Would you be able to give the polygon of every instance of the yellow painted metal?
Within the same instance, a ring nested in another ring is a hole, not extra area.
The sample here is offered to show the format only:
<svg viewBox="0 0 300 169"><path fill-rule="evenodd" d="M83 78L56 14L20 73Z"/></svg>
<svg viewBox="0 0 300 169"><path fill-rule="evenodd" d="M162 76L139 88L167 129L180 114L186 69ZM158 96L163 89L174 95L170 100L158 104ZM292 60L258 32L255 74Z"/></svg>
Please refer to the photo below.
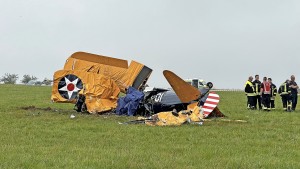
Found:
<svg viewBox="0 0 300 169"><path fill-rule="evenodd" d="M107 56L99 55L83 52L75 52L69 57L65 65L65 69L70 69L73 67L69 67L73 65L74 60L79 60L89 62L95 64L95 63L100 64L106 65L123 68L128 68L128 61L126 60L115 58Z"/></svg>
<svg viewBox="0 0 300 169"><path fill-rule="evenodd" d="M186 103L191 101L196 100L200 97L201 93L198 89L194 87L187 83L182 79L174 73L168 70L164 70L163 73L165 77L177 95L181 101L181 102Z"/></svg>
<svg viewBox="0 0 300 169"><path fill-rule="evenodd" d="M137 62L135 61L131 61L130 65L128 67L128 61L126 60L114 58L106 56L93 54L84 52L77 52L73 54L67 59L67 60L64 66L64 70L79 70L85 72L90 72L100 74L107 76L111 78L115 81L122 92L125 93L125 89L133 85L133 83L139 74L142 69L145 65Z"/></svg>
<svg viewBox="0 0 300 169"><path fill-rule="evenodd" d="M83 89L79 92L87 97L85 102L89 113L99 113L111 110L117 106L117 102L120 91L119 87L117 85L110 77L99 74L87 72L72 70L59 70L54 73L54 78L52 90L51 100L54 102L70 102L75 103L75 99L71 100L67 100L60 95L58 87L61 79L70 74L77 76L82 81L83 85Z"/></svg>

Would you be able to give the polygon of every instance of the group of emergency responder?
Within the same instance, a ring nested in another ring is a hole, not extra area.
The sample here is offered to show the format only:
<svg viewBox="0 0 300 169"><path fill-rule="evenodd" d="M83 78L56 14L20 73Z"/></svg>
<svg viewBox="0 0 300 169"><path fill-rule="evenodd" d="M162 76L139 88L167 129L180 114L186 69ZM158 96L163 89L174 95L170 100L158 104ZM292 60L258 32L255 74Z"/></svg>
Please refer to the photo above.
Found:
<svg viewBox="0 0 300 169"><path fill-rule="evenodd" d="M295 111L297 103L298 97L298 88L299 88L296 82L295 81L295 76L293 75L283 83L279 86L278 92L276 85L272 83L272 78L263 77L263 81L262 83L259 79L259 75L255 75L255 79L254 81L252 76L249 76L249 77L245 85L245 89L244 90L247 96L247 109L255 110L257 109L261 110L270 111L271 109L275 109L275 98L277 93L281 96L283 108L283 110L288 111Z"/></svg>

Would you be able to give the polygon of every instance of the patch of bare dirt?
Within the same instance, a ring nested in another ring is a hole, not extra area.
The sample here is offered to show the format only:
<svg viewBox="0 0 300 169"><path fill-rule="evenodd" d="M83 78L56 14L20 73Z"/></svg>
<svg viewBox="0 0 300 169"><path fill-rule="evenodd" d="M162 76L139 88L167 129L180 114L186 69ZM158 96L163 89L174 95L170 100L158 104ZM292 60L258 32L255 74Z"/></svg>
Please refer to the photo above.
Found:
<svg viewBox="0 0 300 169"><path fill-rule="evenodd" d="M27 110L36 110L51 111L56 111L54 110L50 107L43 108L39 108L32 105L24 107L20 107L20 109Z"/></svg>

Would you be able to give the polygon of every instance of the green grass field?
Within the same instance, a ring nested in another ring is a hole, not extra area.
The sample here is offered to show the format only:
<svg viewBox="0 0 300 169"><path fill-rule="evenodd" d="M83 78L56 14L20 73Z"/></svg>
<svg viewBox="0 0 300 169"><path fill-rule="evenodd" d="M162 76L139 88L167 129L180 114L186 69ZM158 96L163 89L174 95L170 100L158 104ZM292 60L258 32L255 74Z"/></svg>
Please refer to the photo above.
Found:
<svg viewBox="0 0 300 169"><path fill-rule="evenodd" d="M153 127L142 125L121 125L117 123L135 119L136 117L79 114L74 111L72 104L51 103L50 99L52 87L40 86L6 85L0 85L0 168L113 168L170 168L174 169L207 168L300 168L300 106L293 113L283 112L279 95L276 99L277 110L269 112L246 110L246 98L243 92L217 92L221 98L219 105L220 110L232 121L223 121L219 119L205 122L203 126L191 125L184 125L177 127ZM246 120L246 123L233 121L234 120ZM70 114L75 114L75 118L71 119Z"/></svg>

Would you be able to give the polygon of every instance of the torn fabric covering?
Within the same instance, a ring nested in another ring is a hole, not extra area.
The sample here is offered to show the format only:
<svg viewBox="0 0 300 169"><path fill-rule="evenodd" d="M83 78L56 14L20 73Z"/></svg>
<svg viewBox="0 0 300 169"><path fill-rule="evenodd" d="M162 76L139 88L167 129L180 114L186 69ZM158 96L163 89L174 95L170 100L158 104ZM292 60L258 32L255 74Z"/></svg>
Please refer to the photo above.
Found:
<svg viewBox="0 0 300 169"><path fill-rule="evenodd" d="M99 74L100 76L99 78L95 79L94 83L91 83L91 78L88 84L86 84L83 94L86 96L85 103L87 107L87 111L94 114L109 111L117 107L118 94L120 93L120 90L115 82L108 77L107 76L103 76Z"/></svg>
<svg viewBox="0 0 300 169"><path fill-rule="evenodd" d="M131 61L130 65L126 72L125 76L123 76L120 80L124 82L127 86L132 86L133 83L136 78L142 69L144 65L134 61Z"/></svg>
<svg viewBox="0 0 300 169"><path fill-rule="evenodd" d="M204 115L201 110L200 106L196 106L191 110L183 110L178 113L172 111L162 112L153 115L149 117L140 117L136 120L123 123L119 123L122 124L140 124L142 123L151 126L179 126L183 124L195 124L202 125L205 120L206 122ZM216 114L220 113L219 109L216 107L214 111L219 112ZM216 116L219 117L225 117L223 116Z"/></svg>
<svg viewBox="0 0 300 169"><path fill-rule="evenodd" d="M75 103L78 93L81 92L86 96L86 102L87 110L91 113L98 113L110 110L116 107L117 105L118 94L121 92L117 85L110 77L99 74L73 70L59 70L54 73L52 92L51 100L55 102L70 102Z"/></svg>
<svg viewBox="0 0 300 169"><path fill-rule="evenodd" d="M95 64L89 67L84 67L86 68L82 69L84 71L97 73L105 75L111 77L117 84L122 92L125 93L125 89L133 85L134 82L142 69L145 65L139 63L134 61L132 61L128 69L121 68L108 65L99 64Z"/></svg>
<svg viewBox="0 0 300 169"><path fill-rule="evenodd" d="M94 66L84 68L82 71L90 72L104 75L109 77L116 82L116 83L122 92L125 93L125 89L129 86L121 79L125 76L126 76L127 69L123 68L106 65L100 64L96 64L98 65L92 65Z"/></svg>
<svg viewBox="0 0 300 169"><path fill-rule="evenodd" d="M178 126L186 122L188 117L188 115L186 114L179 113L178 116L175 116L171 113L173 112L162 112L155 115L153 115L155 120L156 121L145 121L146 126L147 125L154 126Z"/></svg>
<svg viewBox="0 0 300 169"><path fill-rule="evenodd" d="M67 59L67 60L64 66L65 71L66 70L79 70L83 71L96 73L111 77L117 84L122 92L125 93L125 89L133 85L133 84L143 68L147 66L132 60L128 68L128 61L126 60L119 59L105 56L92 54L83 52L77 52L73 54ZM144 79L142 80L146 80L148 79ZM149 77L150 73L148 76Z"/></svg>
<svg viewBox="0 0 300 169"><path fill-rule="evenodd" d="M122 97L119 98L116 110L116 114L119 115L126 115L131 116L135 115L136 112L138 108L140 101L143 99L144 95L143 93L132 87L129 87L127 91L127 92L126 96Z"/></svg>
<svg viewBox="0 0 300 169"><path fill-rule="evenodd" d="M161 112L152 116L151 118L152 120L145 121L145 124L151 126L178 126L183 124L187 122L191 123L195 123L200 122L203 117L200 112L200 109L197 105L193 110L193 111L184 110L179 112L177 115L170 111L168 112Z"/></svg>
<svg viewBox="0 0 300 169"><path fill-rule="evenodd" d="M73 54L71 57L69 57L65 64L64 69L67 70L78 70L82 71L95 73L100 74L107 76L108 76L114 80L118 85L122 92L125 92L125 88L127 87L127 84L124 83L122 79L126 74L127 70L127 66L126 68L122 67L113 66L113 64L107 65L100 63L90 62L92 61L81 60L76 58L72 58ZM99 55L99 57L103 59L104 58ZM113 59L111 62L114 61ZM127 60L126 63L127 65Z"/></svg>

